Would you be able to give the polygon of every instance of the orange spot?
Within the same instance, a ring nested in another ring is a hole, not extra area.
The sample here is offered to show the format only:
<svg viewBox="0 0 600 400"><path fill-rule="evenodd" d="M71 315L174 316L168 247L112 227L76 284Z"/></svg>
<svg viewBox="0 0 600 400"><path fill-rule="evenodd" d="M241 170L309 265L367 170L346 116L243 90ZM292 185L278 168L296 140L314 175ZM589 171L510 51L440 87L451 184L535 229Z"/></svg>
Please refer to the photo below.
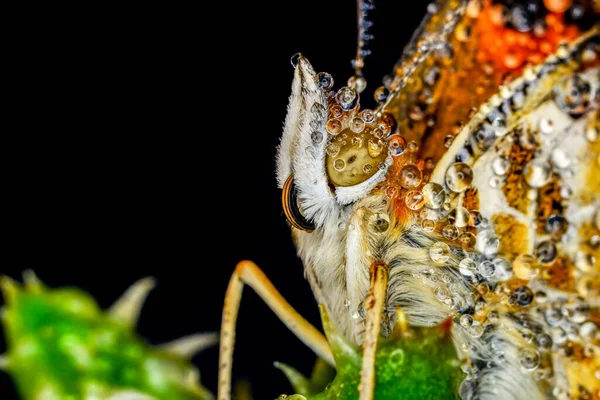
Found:
<svg viewBox="0 0 600 400"><path fill-rule="evenodd" d="M556 13L562 13L566 11L572 4L572 0L544 0L544 4L549 11Z"/></svg>

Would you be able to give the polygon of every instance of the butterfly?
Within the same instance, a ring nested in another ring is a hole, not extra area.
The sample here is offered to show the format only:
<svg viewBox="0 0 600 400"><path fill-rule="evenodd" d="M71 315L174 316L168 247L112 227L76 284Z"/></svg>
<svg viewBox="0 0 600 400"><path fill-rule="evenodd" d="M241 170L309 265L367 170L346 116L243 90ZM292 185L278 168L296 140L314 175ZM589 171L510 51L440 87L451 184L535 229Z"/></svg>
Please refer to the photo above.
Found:
<svg viewBox="0 0 600 400"><path fill-rule="evenodd" d="M244 284L252 286L280 318L319 357L338 371L327 387L303 377L288 366L280 366L296 385L297 398L342 398L366 400L391 398L534 399L584 399L600 397L600 192L600 4L596 1L547 0L435 1L392 72L374 92L377 109L361 109L360 98L366 85L362 72L368 52L371 1L359 2L359 40L353 75L346 86L335 88L332 75L317 72L302 54L293 56L294 79L277 160L277 179L282 191L282 203L307 278L321 309L326 338L292 309L256 265L246 260L237 266L226 293L221 334L218 399L229 400L236 317Z"/></svg>

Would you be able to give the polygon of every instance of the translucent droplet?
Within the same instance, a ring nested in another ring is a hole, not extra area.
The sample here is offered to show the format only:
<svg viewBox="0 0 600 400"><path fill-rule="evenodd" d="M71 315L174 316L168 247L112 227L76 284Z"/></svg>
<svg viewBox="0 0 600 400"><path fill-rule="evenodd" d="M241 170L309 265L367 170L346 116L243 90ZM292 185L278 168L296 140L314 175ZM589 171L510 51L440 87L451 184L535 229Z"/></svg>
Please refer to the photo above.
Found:
<svg viewBox="0 0 600 400"><path fill-rule="evenodd" d="M439 263L444 263L448 261L450 254L450 249L447 243L441 242L436 242L430 247L429 252L430 257L434 262Z"/></svg>
<svg viewBox="0 0 600 400"><path fill-rule="evenodd" d="M590 316L590 307L588 303L581 297L577 296L571 296L567 301L562 308L562 314L574 323L580 324L586 321Z"/></svg>
<svg viewBox="0 0 600 400"><path fill-rule="evenodd" d="M342 171L345 169L346 165L345 161L344 160L340 158L341 159L336 159L333 164L335 170L338 171Z"/></svg>
<svg viewBox="0 0 600 400"><path fill-rule="evenodd" d="M458 206L451 211L448 215L448 222L460 228L466 227L470 220L470 215L468 211L464 207Z"/></svg>
<svg viewBox="0 0 600 400"><path fill-rule="evenodd" d="M479 128L473 132L473 141L477 146L480 150L485 151L489 149L490 147L494 145L496 138L496 134L493 127L488 124L482 124Z"/></svg>
<svg viewBox="0 0 600 400"><path fill-rule="evenodd" d="M475 246L476 242L476 238L474 234L470 232L464 232L459 236L459 240L462 246L466 248L471 248Z"/></svg>
<svg viewBox="0 0 600 400"><path fill-rule="evenodd" d="M453 191L459 193L464 191L470 187L473 178L473 174L471 168L467 164L458 162L454 164L447 169L445 181L448 187Z"/></svg>
<svg viewBox="0 0 600 400"><path fill-rule="evenodd" d="M358 117L356 117L351 120L350 124L350 128L353 132L358 133L359 133L363 131L365 127L365 123L363 119Z"/></svg>
<svg viewBox="0 0 600 400"><path fill-rule="evenodd" d="M362 93L366 87L367 83L365 78L363 76L359 76L353 75L355 76L350 77L347 82L348 86L355 89L358 93Z"/></svg>
<svg viewBox="0 0 600 400"><path fill-rule="evenodd" d="M513 266L513 271L516 277L520 279L527 280L533 279L539 272L537 268L535 256L528 254L521 254L514 259Z"/></svg>
<svg viewBox="0 0 600 400"><path fill-rule="evenodd" d="M369 155L373 158L375 158L379 156L383 150L383 143L382 141L375 138L370 138L368 142L368 146L367 147Z"/></svg>
<svg viewBox="0 0 600 400"><path fill-rule="evenodd" d="M472 337L477 338L482 336L484 331L483 327L478 321L474 321L472 326L470 330L468 332Z"/></svg>
<svg viewBox="0 0 600 400"><path fill-rule="evenodd" d="M536 335L536 343L539 349L544 350L550 350L552 347L553 342L551 337L547 334L543 333Z"/></svg>
<svg viewBox="0 0 600 400"><path fill-rule="evenodd" d="M510 162L506 157L500 156L493 160L492 165L492 169L495 174L500 176L504 176L508 171L510 167Z"/></svg>
<svg viewBox="0 0 600 400"><path fill-rule="evenodd" d="M419 186L421 182L422 178L422 174L418 167L414 165L405 165L400 172L398 179L399 184L404 188L410 189Z"/></svg>
<svg viewBox="0 0 600 400"><path fill-rule="evenodd" d="M433 182L429 182L422 188L422 192L424 199L424 206L433 209L438 209L444 204L446 197L446 193L442 185Z"/></svg>
<svg viewBox="0 0 600 400"><path fill-rule="evenodd" d="M370 222L371 226L375 232L379 233L383 233L387 231L389 227L389 216L383 213L374 213L370 218Z"/></svg>
<svg viewBox="0 0 600 400"><path fill-rule="evenodd" d="M361 111L361 117L366 123L370 123L374 121L375 117L375 114L373 110L367 109L363 109L365 110Z"/></svg>
<svg viewBox="0 0 600 400"><path fill-rule="evenodd" d="M406 143L405 139L400 136L396 135L394 135L390 137L389 144L389 151L392 156L399 156L404 153L406 147Z"/></svg>
<svg viewBox="0 0 600 400"><path fill-rule="evenodd" d="M416 153L419 149L419 148L418 144L414 141L409 141L407 145L407 150L412 153Z"/></svg>
<svg viewBox="0 0 600 400"><path fill-rule="evenodd" d="M495 278L500 281L507 281L512 277L513 273L513 268L511 263L507 260L499 257L500 258L495 258L492 262L494 263L495 269Z"/></svg>
<svg viewBox="0 0 600 400"><path fill-rule="evenodd" d="M598 127L590 123L587 127L585 132L587 140L593 143L598 142L600 139L600 135Z"/></svg>
<svg viewBox="0 0 600 400"><path fill-rule="evenodd" d="M467 314L463 314L460 318L460 325L466 328L470 328L471 327L473 323L473 319L471 315Z"/></svg>
<svg viewBox="0 0 600 400"><path fill-rule="evenodd" d="M598 330L598 326L593 322L589 321L582 324L579 330L579 336L585 341L590 341L594 339L597 334Z"/></svg>
<svg viewBox="0 0 600 400"><path fill-rule="evenodd" d="M422 208L424 203L424 199L422 193L416 190L411 190L406 194L405 199L405 203L409 209L414 210L418 210Z"/></svg>
<svg viewBox="0 0 600 400"><path fill-rule="evenodd" d="M526 165L523 173L526 181L528 185L534 188L538 188L543 186L549 182L551 175L551 170L550 166L547 162L540 160L534 159Z"/></svg>
<svg viewBox="0 0 600 400"><path fill-rule="evenodd" d="M430 219L424 219L421 224L422 229L427 232L432 232L435 228L436 224L435 221L434 221Z"/></svg>
<svg viewBox="0 0 600 400"><path fill-rule="evenodd" d="M522 306L529 306L532 302L534 298L534 294L532 290L527 286L521 286L516 289L512 294L510 299L512 304L516 304Z"/></svg>
<svg viewBox="0 0 600 400"><path fill-rule="evenodd" d="M565 151L559 148L556 148L552 151L551 156L551 160L552 164L558 168L563 169L568 167L571 163L571 161Z"/></svg>
<svg viewBox="0 0 600 400"><path fill-rule="evenodd" d="M354 109L358 101L358 96L357 92L353 89L349 87L343 87L339 89L336 95L336 100L342 109L348 111Z"/></svg>
<svg viewBox="0 0 600 400"><path fill-rule="evenodd" d="M549 241L542 241L536 248L536 254L538 261L542 264L551 264L555 262L558 256L558 252L556 246L553 242Z"/></svg>
<svg viewBox="0 0 600 400"><path fill-rule="evenodd" d="M342 117L343 113L343 111L341 107L339 105L335 104L330 107L330 112L331 118L338 118Z"/></svg>
<svg viewBox="0 0 600 400"><path fill-rule="evenodd" d="M329 119L326 124L326 129L328 133L332 135L336 135L340 133L342 129L342 124L340 120L336 119Z"/></svg>
<svg viewBox="0 0 600 400"><path fill-rule="evenodd" d="M352 145L357 148L358 148L362 147L363 141L363 139L357 136L356 136L351 139L351 141Z"/></svg>
<svg viewBox="0 0 600 400"><path fill-rule="evenodd" d="M454 240L458 237L459 233L459 228L454 225L450 224L446 224L442 230L442 233L444 237L450 240Z"/></svg>
<svg viewBox="0 0 600 400"><path fill-rule="evenodd" d="M380 86L375 90L374 95L375 100L379 103L383 103L386 101L389 94L389 90L383 86Z"/></svg>
<svg viewBox="0 0 600 400"><path fill-rule="evenodd" d="M485 260L478 265L477 270L478 273L485 278L491 278L495 273L495 266L491 261L487 260Z"/></svg>
<svg viewBox="0 0 600 400"><path fill-rule="evenodd" d="M576 252L574 263L576 267L579 271L586 272L584 273L591 272L594 268L595 258L592 254L587 252L588 251L580 250Z"/></svg>
<svg viewBox="0 0 600 400"><path fill-rule="evenodd" d="M462 275L467 276L472 276L473 274L476 270L477 266L476 262L472 259L468 258L464 258L466 259L461 260L459 264L459 270Z"/></svg>
<svg viewBox="0 0 600 400"><path fill-rule="evenodd" d="M452 135L447 135L444 139L444 145L446 148L450 148L454 140L454 136Z"/></svg>
<svg viewBox="0 0 600 400"><path fill-rule="evenodd" d="M554 128L554 124L552 120L548 118L542 118L539 123L539 128L542 134L549 134L553 132Z"/></svg>
<svg viewBox="0 0 600 400"><path fill-rule="evenodd" d="M539 353L535 350L530 348L521 349L519 353L519 361L521 365L524 369L532 371L536 369L539 365L540 361L540 357Z"/></svg>
<svg viewBox="0 0 600 400"><path fill-rule="evenodd" d="M334 82L333 78L330 74L325 72L322 72L317 74L317 81L319 85L322 89L331 89L333 86Z"/></svg>
<svg viewBox="0 0 600 400"><path fill-rule="evenodd" d="M592 102L594 95L594 91L591 83L583 76L579 74L573 74L562 79L559 83L554 86L553 92L555 102L562 111L574 117L580 116L588 110Z"/></svg>
<svg viewBox="0 0 600 400"><path fill-rule="evenodd" d="M398 195L398 188L395 186L388 186L385 191L386 196L390 199L395 199Z"/></svg>
<svg viewBox="0 0 600 400"><path fill-rule="evenodd" d="M495 233L492 229L486 229L478 232L477 237L477 242L476 247L478 251L485 255L489 256L497 253L499 246L499 239Z"/></svg>
<svg viewBox="0 0 600 400"><path fill-rule="evenodd" d="M313 143L313 144L317 145L323 142L324 137L322 133L318 131L313 131L311 134L311 139Z"/></svg>
<svg viewBox="0 0 600 400"><path fill-rule="evenodd" d="M489 184L491 188L497 188L501 186L503 182L502 178L501 178L498 176L491 176L489 180Z"/></svg>
<svg viewBox="0 0 600 400"><path fill-rule="evenodd" d="M311 111L315 116L318 120L324 120L327 116L327 111L325 107L316 101L311 107Z"/></svg>
<svg viewBox="0 0 600 400"><path fill-rule="evenodd" d="M450 294L448 290L445 286L439 286L435 291L435 295L438 300L443 302L444 301L448 300L450 296Z"/></svg>
<svg viewBox="0 0 600 400"><path fill-rule="evenodd" d="M549 216L547 220L546 219L545 229L547 233L556 238L562 236L567 230L569 225L567 220L561 215L554 214Z"/></svg>
<svg viewBox="0 0 600 400"><path fill-rule="evenodd" d="M326 150L327 154L331 157L334 157L338 155L340 151L340 146L336 143L332 143L334 142L327 144Z"/></svg>

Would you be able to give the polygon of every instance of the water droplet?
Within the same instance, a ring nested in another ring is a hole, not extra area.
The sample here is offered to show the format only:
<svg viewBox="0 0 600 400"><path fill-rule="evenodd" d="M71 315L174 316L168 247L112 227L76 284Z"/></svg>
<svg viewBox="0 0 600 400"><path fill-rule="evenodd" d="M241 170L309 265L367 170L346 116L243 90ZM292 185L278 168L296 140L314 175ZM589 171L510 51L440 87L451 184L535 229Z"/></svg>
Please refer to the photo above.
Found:
<svg viewBox="0 0 600 400"><path fill-rule="evenodd" d="M436 224L435 221L434 221L430 219L424 219L421 224L422 229L427 232L432 232L435 228Z"/></svg>
<svg viewBox="0 0 600 400"><path fill-rule="evenodd" d="M450 148L454 140L454 136L452 135L447 135L444 139L444 145L446 148Z"/></svg>
<svg viewBox="0 0 600 400"><path fill-rule="evenodd" d="M590 316L590 307L588 303L581 297L577 296L571 296L567 301L562 308L562 314L566 317L572 322L578 324L585 322Z"/></svg>
<svg viewBox="0 0 600 400"><path fill-rule="evenodd" d="M341 118L343 114L343 110L342 109L339 105L335 104L330 107L330 112L331 118Z"/></svg>
<svg viewBox="0 0 600 400"><path fill-rule="evenodd" d="M341 159L336 159L333 164L335 170L338 171L343 171L345 168L346 164L344 160L340 158Z"/></svg>
<svg viewBox="0 0 600 400"><path fill-rule="evenodd" d="M586 128L585 135L586 133L586 139L591 142L594 143L599 141L600 139L600 135L598 127L590 123Z"/></svg>
<svg viewBox="0 0 600 400"><path fill-rule="evenodd" d="M464 207L458 206L451 211L448 215L448 222L460 228L466 227L468 224L470 219L470 215L468 211Z"/></svg>
<svg viewBox="0 0 600 400"><path fill-rule="evenodd" d="M363 165L363 172L367 174L370 174L373 170L373 168L371 164L367 164Z"/></svg>
<svg viewBox="0 0 600 400"><path fill-rule="evenodd" d="M491 188L497 188L501 186L503 182L502 178L498 176L491 176L489 180L489 184Z"/></svg>
<svg viewBox="0 0 600 400"><path fill-rule="evenodd" d="M534 188L538 188L543 186L549 182L551 175L551 170L550 166L548 162L536 159L532 159L526 166L524 170L524 175L525 179L529 186Z"/></svg>
<svg viewBox="0 0 600 400"><path fill-rule="evenodd" d="M380 86L375 90L374 95L375 100L379 103L384 103L389 95L389 90L383 86Z"/></svg>
<svg viewBox="0 0 600 400"><path fill-rule="evenodd" d="M550 215L546 221L545 228L546 232L555 238L562 236L567 230L569 225L567 219L560 215L554 214Z"/></svg>
<svg viewBox="0 0 600 400"><path fill-rule="evenodd" d="M370 222L371 226L375 232L379 233L383 233L387 231L389 227L389 216L383 213L374 213L370 218Z"/></svg>
<svg viewBox="0 0 600 400"><path fill-rule="evenodd" d="M381 140L374 138L370 138L368 144L367 149L369 153L369 155L373 158L375 158L380 155L383 150L383 143Z"/></svg>
<svg viewBox="0 0 600 400"><path fill-rule="evenodd" d="M565 151L559 148L557 148L552 151L551 156L551 160L552 164L558 168L563 169L568 167L571 163L571 161Z"/></svg>
<svg viewBox="0 0 600 400"><path fill-rule="evenodd" d="M477 267L476 263L473 259L467 258L464 259L459 262L459 270L462 275L467 276L472 276L475 271Z"/></svg>
<svg viewBox="0 0 600 400"><path fill-rule="evenodd" d="M424 199L422 193L416 190L411 190L406 194L405 199L405 203L409 209L414 210L418 210L422 208L424 203Z"/></svg>
<svg viewBox="0 0 600 400"><path fill-rule="evenodd" d="M539 262L542 264L551 264L555 262L558 256L558 252L556 246L553 242L549 241L543 241L536 247L536 251L535 253Z"/></svg>
<svg viewBox="0 0 600 400"><path fill-rule="evenodd" d="M365 127L365 123L362 118L356 117L351 120L350 124L350 128L353 132L358 133L359 133L363 131Z"/></svg>
<svg viewBox="0 0 600 400"><path fill-rule="evenodd" d="M361 111L361 117L365 123L369 123L373 122L375 118L375 114L373 110L367 109L363 109L365 110Z"/></svg>
<svg viewBox="0 0 600 400"><path fill-rule="evenodd" d="M422 174L418 167L414 165L405 165L402 169L399 175L398 180L399 184L403 187L408 189L417 187L421 182L422 178Z"/></svg>
<svg viewBox="0 0 600 400"><path fill-rule="evenodd" d="M340 133L342 129L342 124L340 120L336 119L329 119L326 124L326 131L332 135L336 135Z"/></svg>
<svg viewBox="0 0 600 400"><path fill-rule="evenodd" d="M510 298L510 302L513 304L517 304L521 306L529 306L532 302L534 298L534 294L532 290L527 286L522 286L515 289Z"/></svg>
<svg viewBox="0 0 600 400"><path fill-rule="evenodd" d="M554 123L551 119L547 118L542 118L539 122L539 128L542 133L547 135L552 133L554 129Z"/></svg>
<svg viewBox="0 0 600 400"><path fill-rule="evenodd" d="M313 144L317 145L321 143L323 141L324 137L322 133L318 131L313 131L311 134L311 139L313 143Z"/></svg>
<svg viewBox="0 0 600 400"><path fill-rule="evenodd" d="M532 371L536 369L539 365L540 361L540 355L535 349L526 348L521 350L519 353L519 361L521 365L524 369Z"/></svg>
<svg viewBox="0 0 600 400"><path fill-rule="evenodd" d="M396 135L394 135L390 137L389 144L389 151L392 156L399 156L404 153L406 147L406 143L405 139L400 136Z"/></svg>
<svg viewBox="0 0 600 400"><path fill-rule="evenodd" d="M583 76L579 74L573 74L562 79L553 89L554 99L559 108L564 112L573 117L578 117L584 114L589 108L594 97L594 91L591 83Z"/></svg>
<svg viewBox="0 0 600 400"><path fill-rule="evenodd" d="M471 315L467 314L463 314L460 318L460 325L466 328L470 328L471 327L473 323L473 319Z"/></svg>
<svg viewBox="0 0 600 400"><path fill-rule="evenodd" d="M430 247L429 252L430 257L434 262L439 263L444 263L448 261L450 254L450 249L447 243L441 242L436 242Z"/></svg>
<svg viewBox="0 0 600 400"><path fill-rule="evenodd" d="M450 224L446 224L442 230L442 233L444 237L450 240L454 240L458 237L459 233L459 228L454 225Z"/></svg>
<svg viewBox="0 0 600 400"><path fill-rule="evenodd" d="M495 233L492 229L487 229L485 230L481 230L477 235L477 243L476 247L478 251L485 255L489 256L497 253L499 246L499 239Z"/></svg>
<svg viewBox="0 0 600 400"><path fill-rule="evenodd" d="M513 263L513 271L516 277L520 279L527 280L533 279L539 272L537 268L536 261L535 257L529 254L521 254L516 257Z"/></svg>
<svg viewBox="0 0 600 400"><path fill-rule="evenodd" d="M325 107L316 101L311 107L311 111L315 116L318 120L324 120L327 116L327 111Z"/></svg>
<svg viewBox="0 0 600 400"><path fill-rule="evenodd" d="M500 281L507 281L512 277L513 273L513 268L511 263L507 260L499 257L500 258L496 258L492 261L494 264L496 272L495 275L496 279Z"/></svg>
<svg viewBox="0 0 600 400"><path fill-rule="evenodd" d="M367 83L365 78L363 76L359 76L353 75L355 76L350 77L347 82L348 86L355 89L358 93L362 93L366 87Z"/></svg>
<svg viewBox="0 0 600 400"><path fill-rule="evenodd" d="M544 350L550 350L553 344L552 339L548 334L543 333L536 335L536 343L539 349Z"/></svg>
<svg viewBox="0 0 600 400"><path fill-rule="evenodd" d="M317 81L319 86L323 89L330 89L333 87L334 81L332 77L329 73L323 72L317 74Z"/></svg>
<svg viewBox="0 0 600 400"><path fill-rule="evenodd" d="M505 175L508 171L510 167L510 161L505 157L500 156L493 160L492 165L492 169L495 174L501 176Z"/></svg>
<svg viewBox="0 0 600 400"><path fill-rule="evenodd" d="M459 240L462 246L466 248L471 248L475 246L476 242L476 238L474 234L470 232L464 232L459 236Z"/></svg>
<svg viewBox="0 0 600 400"><path fill-rule="evenodd" d="M473 174L471 168L467 164L458 162L454 164L448 168L445 179L447 186L453 191L459 193L464 191L470 187L473 178Z"/></svg>
<svg viewBox="0 0 600 400"><path fill-rule="evenodd" d="M443 302L449 299L450 298L450 294L448 290L445 286L439 286L435 291L435 295L438 300Z"/></svg>
<svg viewBox="0 0 600 400"><path fill-rule="evenodd" d="M489 149L490 147L494 145L496 138L496 133L491 125L487 124L482 124L479 128L472 133L473 141L477 146L480 150L485 151Z"/></svg>
<svg viewBox="0 0 600 400"><path fill-rule="evenodd" d="M352 145L357 148L358 148L362 147L363 141L363 139L357 136L356 136L351 139L351 141Z"/></svg>
<svg viewBox="0 0 600 400"><path fill-rule="evenodd" d="M444 189L442 185L432 182L425 185L422 189L422 193L424 198L424 205L429 208L434 209L439 209L444 203L446 198L446 194Z"/></svg>
<svg viewBox="0 0 600 400"><path fill-rule="evenodd" d="M338 155L340 151L340 147L338 144L334 143L329 143L326 148L326 150L327 154L331 157L334 157Z"/></svg>
<svg viewBox="0 0 600 400"><path fill-rule="evenodd" d="M416 153L419 149L419 148L418 144L414 141L409 141L407 145L407 150L412 153Z"/></svg>
<svg viewBox="0 0 600 400"><path fill-rule="evenodd" d="M339 89L336 95L336 100L337 102L343 110L348 111L354 109L357 104L358 100L358 96L357 92L353 89L349 87L343 87Z"/></svg>
<svg viewBox="0 0 600 400"><path fill-rule="evenodd" d="M491 261L487 260L485 260L479 264L477 268L477 272L485 278L491 278L495 273L495 266Z"/></svg>

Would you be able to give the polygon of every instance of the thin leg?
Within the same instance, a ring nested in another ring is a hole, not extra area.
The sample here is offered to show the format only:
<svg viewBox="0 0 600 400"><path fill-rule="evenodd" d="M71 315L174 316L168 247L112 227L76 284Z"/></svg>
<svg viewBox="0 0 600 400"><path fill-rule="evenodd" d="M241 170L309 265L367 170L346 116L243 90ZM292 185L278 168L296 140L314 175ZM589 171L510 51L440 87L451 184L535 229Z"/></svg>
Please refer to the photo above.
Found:
<svg viewBox="0 0 600 400"><path fill-rule="evenodd" d="M237 266L233 274L226 292L223 313L220 340L220 353L218 387L218 400L231 400L231 375L236 322L244 283L253 288L271 309L293 333L319 356L330 364L335 365L334 359L325 336L320 332L291 307L256 264L250 261L242 261Z"/></svg>
<svg viewBox="0 0 600 400"><path fill-rule="evenodd" d="M375 383L375 356L381 325L383 310L386 298L389 273L389 268L384 262L376 262L371 265L370 272L370 276L371 286L365 302L366 320L366 326L365 335L363 341L363 355L361 376L361 380L359 388L360 395L359 400L372 400L374 395Z"/></svg>

